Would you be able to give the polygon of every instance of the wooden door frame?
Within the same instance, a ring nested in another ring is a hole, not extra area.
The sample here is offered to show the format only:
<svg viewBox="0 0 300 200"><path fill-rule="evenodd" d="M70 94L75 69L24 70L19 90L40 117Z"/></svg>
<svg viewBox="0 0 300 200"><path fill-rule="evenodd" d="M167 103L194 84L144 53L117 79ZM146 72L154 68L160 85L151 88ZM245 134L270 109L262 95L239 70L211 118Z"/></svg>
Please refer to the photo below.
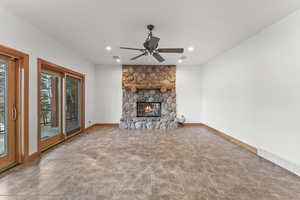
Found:
<svg viewBox="0 0 300 200"><path fill-rule="evenodd" d="M61 128L61 132L58 134L54 136L43 141L40 141L39 142L39 149L42 151L49 148L49 147L54 145L55 144L59 143L65 139L63 132L63 114L62 110L63 100L62 94L63 96L63 86L64 76L61 72L57 72L47 68L47 66L42 66L43 64L42 62L41 67L38 67L39 72L38 75L38 99L38 128L39 140L40 140L41 136L41 123L40 119L41 113L41 106L39 102L40 102L40 83L41 73L44 72L51 74L55 74L60 76L61 80L60 91L61 91L60 108L60 117L61 121L59 123Z"/></svg>
<svg viewBox="0 0 300 200"><path fill-rule="evenodd" d="M75 71L69 69L50 62L40 58L37 59L38 64L37 77L38 77L37 96L38 116L40 116L40 106L39 102L40 98L40 84L39 86L40 80L40 74L44 68L45 69L63 74L62 85L64 86L64 90L62 90L62 95L64 96L65 87L66 87L65 81L66 79L66 75L70 75L81 79L82 81L82 94L81 101L82 99L81 110L82 110L81 115L81 130L69 136L65 135L63 140L49 146L48 148L50 148L63 141L78 134L82 133L85 129L85 75ZM38 123L37 127L38 133L38 137L37 141L38 145L38 152L40 153L45 150L48 150L46 149L41 149L40 138L41 134L40 129L40 117L38 117ZM63 109L62 116L62 121L63 133L65 130L65 126L64 117L65 112ZM66 104L63 100L62 105ZM64 99L65 97L61 98Z"/></svg>
<svg viewBox="0 0 300 200"><path fill-rule="evenodd" d="M18 152L17 139L17 131L16 133L17 126L16 128L17 123L16 119L12 119L14 114L14 108L16 108L17 100L17 86L16 77L17 65L17 61L15 58L0 54L0 60L6 62L7 68L7 74L5 78L5 82L7 83L7 87L5 93L6 99L4 99L5 109L4 107L6 125L5 123L5 132L6 138L4 142L6 143L6 154L0 158L0 171L17 163Z"/></svg>
<svg viewBox="0 0 300 200"><path fill-rule="evenodd" d="M18 116L16 122L16 159L17 163L24 163L30 159L29 152L29 125L28 121L29 117L29 55L20 51L1 45L0 46L0 53L4 55L16 59L16 74L15 72L16 78L16 107L18 112Z"/></svg>
<svg viewBox="0 0 300 200"><path fill-rule="evenodd" d="M67 76L73 77L79 79L81 82L81 92L82 90L81 99L81 111L80 115L81 113L80 119L81 117L81 126L80 130L70 134L68 137L67 132L66 130L66 137L69 138L82 132L85 130L85 89L85 78L84 76L80 76L70 73L65 73L65 81ZM66 83L65 85L65 92L66 90Z"/></svg>

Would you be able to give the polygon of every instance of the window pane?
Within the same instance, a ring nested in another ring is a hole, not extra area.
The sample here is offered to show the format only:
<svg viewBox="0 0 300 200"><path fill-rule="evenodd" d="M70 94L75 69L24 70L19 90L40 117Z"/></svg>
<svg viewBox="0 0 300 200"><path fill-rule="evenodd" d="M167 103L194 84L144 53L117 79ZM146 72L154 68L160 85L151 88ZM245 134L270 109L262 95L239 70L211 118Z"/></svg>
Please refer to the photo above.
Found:
<svg viewBox="0 0 300 200"><path fill-rule="evenodd" d="M3 157L7 155L7 105L7 90L8 84L8 65L6 62L0 61L0 157Z"/></svg>
<svg viewBox="0 0 300 200"><path fill-rule="evenodd" d="M66 81L66 130L68 134L71 134L80 130L81 126L81 80L73 77L67 76Z"/></svg>
<svg viewBox="0 0 300 200"><path fill-rule="evenodd" d="M41 73L40 90L40 94L41 114L40 118L41 126L41 140L45 140L62 133L61 120L61 77L58 75L50 73L44 72Z"/></svg>

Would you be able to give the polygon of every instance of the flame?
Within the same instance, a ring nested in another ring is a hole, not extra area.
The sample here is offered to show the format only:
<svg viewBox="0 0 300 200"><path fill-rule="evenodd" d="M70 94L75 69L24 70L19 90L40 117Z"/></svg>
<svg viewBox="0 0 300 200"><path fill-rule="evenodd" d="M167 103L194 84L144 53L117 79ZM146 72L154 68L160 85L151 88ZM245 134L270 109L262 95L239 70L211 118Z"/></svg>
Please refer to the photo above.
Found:
<svg viewBox="0 0 300 200"><path fill-rule="evenodd" d="M144 107L144 111L145 113L149 113L154 111L153 107L152 107L149 105Z"/></svg>

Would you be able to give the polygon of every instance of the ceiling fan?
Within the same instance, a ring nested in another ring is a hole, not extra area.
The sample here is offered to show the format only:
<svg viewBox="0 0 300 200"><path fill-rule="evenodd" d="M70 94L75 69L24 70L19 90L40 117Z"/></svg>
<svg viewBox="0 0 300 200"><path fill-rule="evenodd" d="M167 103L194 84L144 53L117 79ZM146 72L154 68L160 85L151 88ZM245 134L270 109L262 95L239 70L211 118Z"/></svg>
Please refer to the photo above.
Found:
<svg viewBox="0 0 300 200"><path fill-rule="evenodd" d="M141 54L130 59L130 60L134 60L143 56L145 56L152 55L156 60L160 62L164 62L166 60L159 54L162 53L183 53L185 49L181 48L158 48L158 45L160 38L153 36L152 31L154 29L154 25L151 25L151 24L147 26L147 28L149 31L148 36L143 44L144 48L136 48L124 47L120 47L120 49L133 50L139 51L142 52Z"/></svg>

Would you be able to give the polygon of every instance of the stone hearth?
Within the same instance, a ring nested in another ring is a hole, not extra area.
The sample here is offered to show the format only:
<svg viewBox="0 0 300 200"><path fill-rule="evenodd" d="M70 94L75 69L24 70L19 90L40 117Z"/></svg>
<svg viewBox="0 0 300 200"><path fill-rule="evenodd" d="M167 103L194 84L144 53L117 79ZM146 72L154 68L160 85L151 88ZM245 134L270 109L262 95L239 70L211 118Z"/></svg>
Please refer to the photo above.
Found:
<svg viewBox="0 0 300 200"><path fill-rule="evenodd" d="M176 89L175 85L176 79L176 66L123 66L122 74L123 78L122 83L123 88L122 115L120 122L120 128L129 129L160 129L164 130L177 128L176 115ZM138 117L137 110L137 102L157 102L161 103L161 117Z"/></svg>

